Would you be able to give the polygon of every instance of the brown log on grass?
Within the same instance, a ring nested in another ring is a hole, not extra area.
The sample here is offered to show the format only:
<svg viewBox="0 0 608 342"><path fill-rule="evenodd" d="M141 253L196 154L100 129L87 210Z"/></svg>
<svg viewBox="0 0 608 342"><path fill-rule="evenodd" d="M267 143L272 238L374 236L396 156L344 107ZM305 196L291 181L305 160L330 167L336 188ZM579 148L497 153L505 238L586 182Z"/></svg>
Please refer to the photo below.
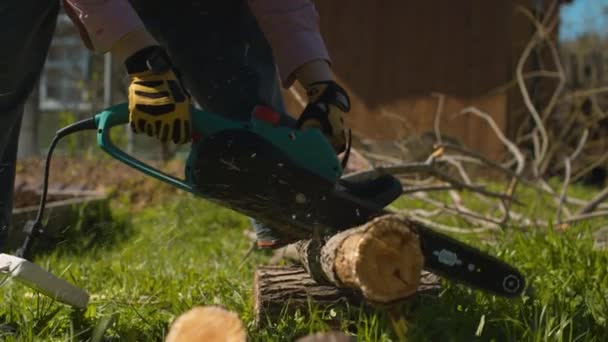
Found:
<svg viewBox="0 0 608 342"><path fill-rule="evenodd" d="M330 285L321 285L314 281L304 268L299 265L291 265L287 266L259 266L255 273L253 294L255 322L258 327L265 326L268 321L274 321L284 316L290 316L298 310L304 310L300 313L305 314L310 302L314 303L319 309L323 310L335 305L351 304L356 305L360 304L360 298L355 292L348 289L340 289Z"/></svg>
<svg viewBox="0 0 608 342"><path fill-rule="evenodd" d="M342 307L346 305L358 306L365 304L360 293L348 288L338 288L332 285L323 285L316 282L301 265L289 265L287 266L262 266L255 271L253 296L254 302L255 325L259 327L265 326L267 322L272 322L285 316L289 316L300 310L300 314L307 315L309 304L313 304L320 310L326 310L335 307ZM435 274L423 271L420 276L420 284L416 294L429 294L436 293L440 288L440 278Z"/></svg>
<svg viewBox="0 0 608 342"><path fill-rule="evenodd" d="M304 309L304 314L311 302L321 309L346 303L357 305L362 304L370 304L376 306L387 306L407 300L417 293L436 290L439 286L439 278L433 274L422 271L424 261L417 233L396 215L387 215L372 220L364 225L344 231L331 237L324 243L317 243L313 240L300 241L296 245L301 265L259 267L255 274L254 285L254 310L257 324L262 325L268 320L272 320L284 314L293 313L295 309Z"/></svg>

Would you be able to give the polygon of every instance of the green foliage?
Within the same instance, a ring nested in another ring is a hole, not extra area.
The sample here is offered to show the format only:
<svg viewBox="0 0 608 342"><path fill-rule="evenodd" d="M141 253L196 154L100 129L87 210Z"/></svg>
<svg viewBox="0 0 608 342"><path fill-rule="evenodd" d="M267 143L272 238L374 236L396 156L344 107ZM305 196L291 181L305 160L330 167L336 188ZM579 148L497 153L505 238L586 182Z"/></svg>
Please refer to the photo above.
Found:
<svg viewBox="0 0 608 342"><path fill-rule="evenodd" d="M288 314L258 330L253 325L252 298L252 280L255 267L267 261L269 254L256 252L242 262L250 243L244 233L250 229L247 218L189 195L182 195L164 205L147 209L135 215L130 212L128 203L119 203L104 224L83 220L70 228L82 233L69 235L55 250L38 255L35 262L87 290L93 296L90 305L84 313L54 302L10 281L0 289L0 341L162 341L173 318L195 305L220 304L239 313L247 327L251 341L290 341L313 332L338 329L355 334L360 341L397 341L387 313L349 306L338 306L322 311L314 305L294 315ZM479 239L467 238L475 245L519 267L527 277L528 287L525 295L515 300L500 298L448 282L438 296L421 296L398 310L406 318L408 341L608 341L608 252L593 249L592 225L578 225L565 232L552 231L505 232L491 246ZM403 198L399 205L420 205Z"/></svg>

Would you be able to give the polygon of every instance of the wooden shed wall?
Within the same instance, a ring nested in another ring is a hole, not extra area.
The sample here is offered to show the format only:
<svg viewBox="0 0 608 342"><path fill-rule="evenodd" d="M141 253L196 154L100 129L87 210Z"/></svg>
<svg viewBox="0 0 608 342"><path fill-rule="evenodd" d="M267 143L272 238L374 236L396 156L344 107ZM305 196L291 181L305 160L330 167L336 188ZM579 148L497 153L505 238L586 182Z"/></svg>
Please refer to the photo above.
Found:
<svg viewBox="0 0 608 342"><path fill-rule="evenodd" d="M510 100L505 92L498 93L491 91L506 84L512 79L516 60L533 32L529 19L514 11L517 4L528 6L531 1L515 0L427 0L423 1L403 0L350 0L346 1L317 1L322 31L333 62L333 67L339 81L350 93L354 107L345 120L357 136L381 140L401 139L433 129L434 115L438 102L432 93L445 93L446 102L441 130L491 158L499 158L504 148L485 122L471 115L449 119L470 104L488 112L505 133L509 131L508 109ZM301 108L293 99L292 92L285 92L290 111L297 113ZM297 87L291 90L303 95L303 91Z"/></svg>

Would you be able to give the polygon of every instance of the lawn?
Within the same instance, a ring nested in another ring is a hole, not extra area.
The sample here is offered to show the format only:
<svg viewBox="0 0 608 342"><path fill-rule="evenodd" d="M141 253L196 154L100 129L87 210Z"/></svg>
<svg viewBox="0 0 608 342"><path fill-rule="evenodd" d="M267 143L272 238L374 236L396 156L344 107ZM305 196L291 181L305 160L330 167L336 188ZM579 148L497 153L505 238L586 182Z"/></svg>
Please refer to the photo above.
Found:
<svg viewBox="0 0 608 342"><path fill-rule="evenodd" d="M73 232L54 250L39 252L34 261L87 290L93 296L88 309L82 312L51 301L14 282L6 282L0 289L0 341L162 341L173 318L195 305L220 304L238 313L246 325L250 341L290 341L313 332L337 329L356 335L359 341L398 341L386 313L354 307L336 307L322 311L312 305L309 311L280 319L259 330L253 323L252 302L252 283L255 266L267 263L272 254L257 250L244 260L251 243L247 233L251 230L246 217L183 193L178 193L153 202L142 209L134 210L129 196L113 196L111 217L95 220L83 218L69 227ZM440 295L421 297L401 306L399 310L407 323L407 338L414 341L608 341L608 252L595 249L592 234L606 221L594 220L574 226L565 231L509 230L498 236L495 243L488 244L471 236L457 236L517 266L527 276L528 290L520 299L504 299L445 281ZM406 199L397 203L401 207L417 205Z"/></svg>

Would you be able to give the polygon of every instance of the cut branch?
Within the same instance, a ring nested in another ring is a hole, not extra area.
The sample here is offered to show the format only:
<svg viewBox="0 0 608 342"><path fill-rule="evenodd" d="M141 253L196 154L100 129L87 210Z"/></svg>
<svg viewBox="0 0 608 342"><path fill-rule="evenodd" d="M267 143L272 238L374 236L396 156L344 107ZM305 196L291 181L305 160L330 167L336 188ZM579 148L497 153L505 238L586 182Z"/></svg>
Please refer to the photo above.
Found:
<svg viewBox="0 0 608 342"><path fill-rule="evenodd" d="M360 292L365 300L371 303L386 304L407 298L415 294L419 284L420 274L424 264L424 260L418 236L414 229L396 215L387 215L375 218L364 225L341 232L331 237L326 243L322 244L314 240L299 241L296 246L300 256L300 261L316 282L330 284L339 288L349 288Z"/></svg>
<svg viewBox="0 0 608 342"><path fill-rule="evenodd" d="M499 164L487 158L482 155L463 146L447 143L437 144L437 147L442 147L448 150L452 150L470 157L477 159L483 163L512 177L520 177L513 170L506 168Z"/></svg>
<svg viewBox="0 0 608 342"><path fill-rule="evenodd" d="M597 212L592 212L590 213L577 215L563 220L562 223L573 223L577 222L594 218L607 217L608 217L608 211L595 211Z"/></svg>
<svg viewBox="0 0 608 342"><path fill-rule="evenodd" d="M608 187L604 189L598 194L590 201L576 212L577 215L581 215L589 213L595 210L601 203L607 199L608 199Z"/></svg>
<svg viewBox="0 0 608 342"><path fill-rule="evenodd" d="M570 182L571 171L571 167L570 158L565 158L564 162L565 166L565 175L562 188L559 199L557 211L556 216L558 224L559 223L561 223L562 217L562 209L566 201L567 189Z"/></svg>
<svg viewBox="0 0 608 342"><path fill-rule="evenodd" d="M172 323L165 342L192 342L215 341L223 341L246 342L247 338L246 331L242 322L237 314L219 306L199 306L191 309L182 314Z"/></svg>
<svg viewBox="0 0 608 342"><path fill-rule="evenodd" d="M444 104L445 100L445 95L443 94L438 93L434 93L431 95L438 97L438 104L437 109L435 114L434 127L434 131L436 138L437 143L442 143L442 138L440 128L440 121L443 111Z"/></svg>
<svg viewBox="0 0 608 342"><path fill-rule="evenodd" d="M367 307L365 302L358 292L348 288L341 288L316 282L301 265L291 265L287 266L262 266L255 271L253 296L254 304L255 325L260 328L268 323L285 316L293 314L298 311L303 315L307 315L311 306L324 310L337 306L348 304ZM434 274L423 270L420 275L417 294L435 294L440 288L440 278Z"/></svg>
<svg viewBox="0 0 608 342"><path fill-rule="evenodd" d="M503 133L494 120L491 116L475 107L470 106L463 109L458 115L462 115L468 113L473 114L484 119L488 123L495 133L499 139L515 157L517 161L516 173L520 175L525 166L525 159L523 155L514 143L512 143L509 139L505 137Z"/></svg>
<svg viewBox="0 0 608 342"><path fill-rule="evenodd" d="M432 175L439 179L451 184L458 190L466 190L479 193L489 197L501 199L505 199L521 204L520 202L507 195L490 191L485 189L484 185L466 184L444 173L433 167L433 165L426 163L409 163L407 164L403 164L383 167L379 167L369 172L374 172L397 175L395 174L420 173L427 173Z"/></svg>
<svg viewBox="0 0 608 342"><path fill-rule="evenodd" d="M476 224L480 224L486 227L490 230L499 230L500 228L501 222L490 217L487 217L481 214L476 213L465 207L459 204L453 207L440 201L433 200L429 198L424 198L419 196L415 196L420 200L432 205L440 209L451 212L464 218L468 217L474 220Z"/></svg>

